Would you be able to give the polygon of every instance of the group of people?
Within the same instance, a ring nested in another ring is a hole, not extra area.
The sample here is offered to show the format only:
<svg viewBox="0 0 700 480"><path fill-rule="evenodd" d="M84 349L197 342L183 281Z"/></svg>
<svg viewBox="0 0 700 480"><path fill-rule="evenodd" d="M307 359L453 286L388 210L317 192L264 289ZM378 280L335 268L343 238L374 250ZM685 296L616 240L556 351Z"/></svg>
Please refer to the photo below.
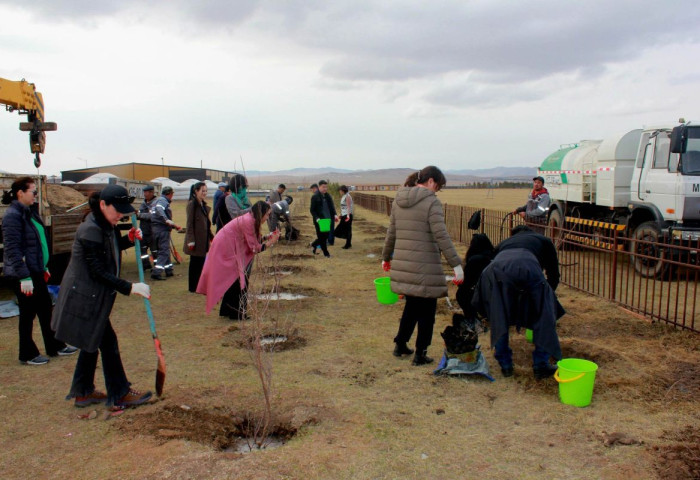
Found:
<svg viewBox="0 0 700 480"><path fill-rule="evenodd" d="M429 166L408 177L394 200L382 255L382 268L391 273L392 291L405 296L405 305L394 341L395 345L393 353L397 357L414 354L414 350L408 347L408 342L417 326L413 365L422 365L434 362L427 354L427 348L431 344L438 298L447 296L448 292L441 261L441 253L454 270L454 283L458 285L457 299L466 317L480 317L488 320L491 328L491 344L504 377L513 376L512 351L509 346L509 326L533 330L533 373L536 379L551 377L557 369L549 360L562 358L556 327L557 320L565 313L554 293L559 283L559 274L557 252L551 240L525 225L514 228L510 237L494 248L486 234L473 235L463 266L446 229L442 205L435 194L447 183L443 173L436 166ZM542 177L536 177L527 205L514 213L522 213L528 223L543 223L535 218L547 200Z"/></svg>
<svg viewBox="0 0 700 480"><path fill-rule="evenodd" d="M133 406L146 402L152 394L132 389L122 365L117 338L109 318L117 293L151 298L148 284L120 279L121 251L133 245L136 239L142 241L141 262L151 268L148 248L156 259L150 277L161 280L173 275L170 253L170 230L181 228L174 222L170 205L174 191L165 186L157 198L151 185L144 188L144 201L139 210L140 228L131 228L124 237L117 225L123 217L135 213L128 191L119 185L109 185L89 197L89 211L76 233L70 262L62 280L56 304L53 308L47 285L50 277L48 244L44 226L35 206L36 186L31 176L17 179L1 200L9 206L1 224L4 242L4 275L12 280L19 307L19 361L29 365L43 365L50 360L41 354L32 338L33 319L38 315L47 355L51 357L79 353L68 398L80 407L102 402L115 407ZM413 355L413 366L434 362L426 353L432 339L438 298L448 294L441 258L442 253L454 271L454 283L459 285L457 299L466 317L482 316L491 324L491 342L504 377L513 375L512 351L509 347L509 326L532 329L535 348L532 355L534 376L539 379L551 376L556 371L549 358L562 358L555 322L565 313L554 294L559 282L558 257L552 241L524 225L514 228L511 236L494 248L486 235L474 234L463 264L446 230L442 204L436 195L447 183L444 175L436 166L429 166L409 176L395 198L382 253L382 268L391 274L392 291L405 296L405 305L394 340L394 356ZM236 174L215 193L213 210L207 203L207 185L202 181L191 186L183 251L190 255L189 291L206 295L207 314L220 302L219 315L239 320L246 319L246 292L254 256L276 244L280 237L279 222L292 223L289 214L290 196L282 196L287 188L281 183L268 199L251 204L247 194L247 177ZM317 237L310 245L315 253L318 247L327 258L333 237L346 239L345 249L351 248L354 204L346 186L341 186L340 215L336 211L326 180L313 185L310 209ZM527 215L544 204L543 178L537 177L527 206L518 210ZM106 392L96 390L94 382L98 353L102 355ZM416 327L418 331L414 350L407 345ZM266 223L270 232L264 236L260 230Z"/></svg>
<svg viewBox="0 0 700 480"><path fill-rule="evenodd" d="M347 240L342 249L350 249L352 245L352 224L354 213L354 204L347 185L339 186L341 214L337 214L332 197L328 192L328 181L322 180L310 187L312 194L310 205L310 209L316 234L316 238L310 245L313 254L317 254L317 249L320 248L326 258L331 258L327 247L334 244L335 237ZM335 222L339 225L334 228Z"/></svg>

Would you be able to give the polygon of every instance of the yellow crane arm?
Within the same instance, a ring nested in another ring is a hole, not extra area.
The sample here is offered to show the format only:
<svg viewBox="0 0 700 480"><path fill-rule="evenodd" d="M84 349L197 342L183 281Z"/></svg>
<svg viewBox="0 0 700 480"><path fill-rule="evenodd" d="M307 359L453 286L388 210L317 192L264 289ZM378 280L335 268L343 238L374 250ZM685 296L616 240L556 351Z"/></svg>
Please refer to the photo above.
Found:
<svg viewBox="0 0 700 480"><path fill-rule="evenodd" d="M18 81L12 81L0 78L0 104L4 104L7 110L11 112L17 110L22 114L34 115L35 119L43 123L44 119L44 108L43 99L41 93L37 92L35 85L24 80Z"/></svg>
<svg viewBox="0 0 700 480"><path fill-rule="evenodd" d="M35 85L24 80L18 81L12 81L0 78L0 104L5 105L6 110L10 112L17 111L21 115L27 115L29 122L20 122L20 130L30 132L30 146L31 152L36 154L34 163L37 168L41 165L40 154L44 152L45 144L45 132L58 130L56 123L44 121L44 104L42 94L36 91Z"/></svg>

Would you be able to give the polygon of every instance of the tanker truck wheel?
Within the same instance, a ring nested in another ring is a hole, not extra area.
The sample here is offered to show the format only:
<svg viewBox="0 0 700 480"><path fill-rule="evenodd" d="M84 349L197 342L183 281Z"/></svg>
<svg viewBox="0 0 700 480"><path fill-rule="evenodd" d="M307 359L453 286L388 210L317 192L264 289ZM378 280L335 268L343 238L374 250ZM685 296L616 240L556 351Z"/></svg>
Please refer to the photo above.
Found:
<svg viewBox="0 0 700 480"><path fill-rule="evenodd" d="M565 235L563 230L564 224L564 219L561 210L553 210L550 214L548 221L547 228L547 235L552 241L557 249L561 249L563 247L564 239Z"/></svg>
<svg viewBox="0 0 700 480"><path fill-rule="evenodd" d="M649 278L664 278L670 270L670 265L665 261L667 254L667 250L658 245L662 238L660 231L653 220L641 224L637 227L632 236L632 240L630 246L630 250L633 255L632 261L635 269L641 276Z"/></svg>

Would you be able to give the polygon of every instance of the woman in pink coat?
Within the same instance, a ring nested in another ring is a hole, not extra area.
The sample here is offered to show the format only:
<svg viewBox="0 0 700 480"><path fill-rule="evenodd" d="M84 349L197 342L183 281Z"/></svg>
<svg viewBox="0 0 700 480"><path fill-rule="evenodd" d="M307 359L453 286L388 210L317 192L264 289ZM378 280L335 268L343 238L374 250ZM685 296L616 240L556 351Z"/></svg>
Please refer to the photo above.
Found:
<svg viewBox="0 0 700 480"><path fill-rule="evenodd" d="M230 221L215 236L208 253L196 291L207 296L206 309L208 314L221 299L220 316L227 316L232 319L245 319L247 280L251 270L254 255L275 244L280 234L276 231L265 237L261 236L260 229L270 215L270 205L261 200L252 206L251 211Z"/></svg>

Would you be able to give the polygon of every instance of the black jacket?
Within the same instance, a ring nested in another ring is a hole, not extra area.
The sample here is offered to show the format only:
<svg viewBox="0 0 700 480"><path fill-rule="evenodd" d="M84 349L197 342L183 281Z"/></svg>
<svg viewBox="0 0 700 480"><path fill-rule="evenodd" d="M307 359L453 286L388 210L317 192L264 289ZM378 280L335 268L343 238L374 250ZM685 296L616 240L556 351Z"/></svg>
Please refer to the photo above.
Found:
<svg viewBox="0 0 700 480"><path fill-rule="evenodd" d="M314 194L311 199L310 208L310 212L312 216L315 223L319 219L329 218L333 219L336 215L336 211L334 205L332 197L329 193L321 194L320 191ZM323 212L323 201L324 197L328 205L330 216L326 216Z"/></svg>
<svg viewBox="0 0 700 480"><path fill-rule="evenodd" d="M524 249L530 251L537 259L541 267L545 271L547 280L553 290L556 290L560 280L558 258L555 246L550 239L533 231L521 231L515 235L501 242L496 248L496 255L501 252L512 249Z"/></svg>
<svg viewBox="0 0 700 480"><path fill-rule="evenodd" d="M35 220L44 228L43 223L37 212L14 199L8 207L2 220L2 229L4 248L3 260L4 264L4 276L22 279L30 277L32 273L41 273L45 270L45 266L40 237L31 219Z"/></svg>
<svg viewBox="0 0 700 480"><path fill-rule="evenodd" d="M56 334L56 338L88 352L95 352L99 346L116 297L116 291L129 296L131 289L131 283L118 277L121 264L121 250L133 246L127 237L121 237L119 229L97 218L91 212L78 228L73 246L71 259L63 278L54 310L51 325Z"/></svg>

